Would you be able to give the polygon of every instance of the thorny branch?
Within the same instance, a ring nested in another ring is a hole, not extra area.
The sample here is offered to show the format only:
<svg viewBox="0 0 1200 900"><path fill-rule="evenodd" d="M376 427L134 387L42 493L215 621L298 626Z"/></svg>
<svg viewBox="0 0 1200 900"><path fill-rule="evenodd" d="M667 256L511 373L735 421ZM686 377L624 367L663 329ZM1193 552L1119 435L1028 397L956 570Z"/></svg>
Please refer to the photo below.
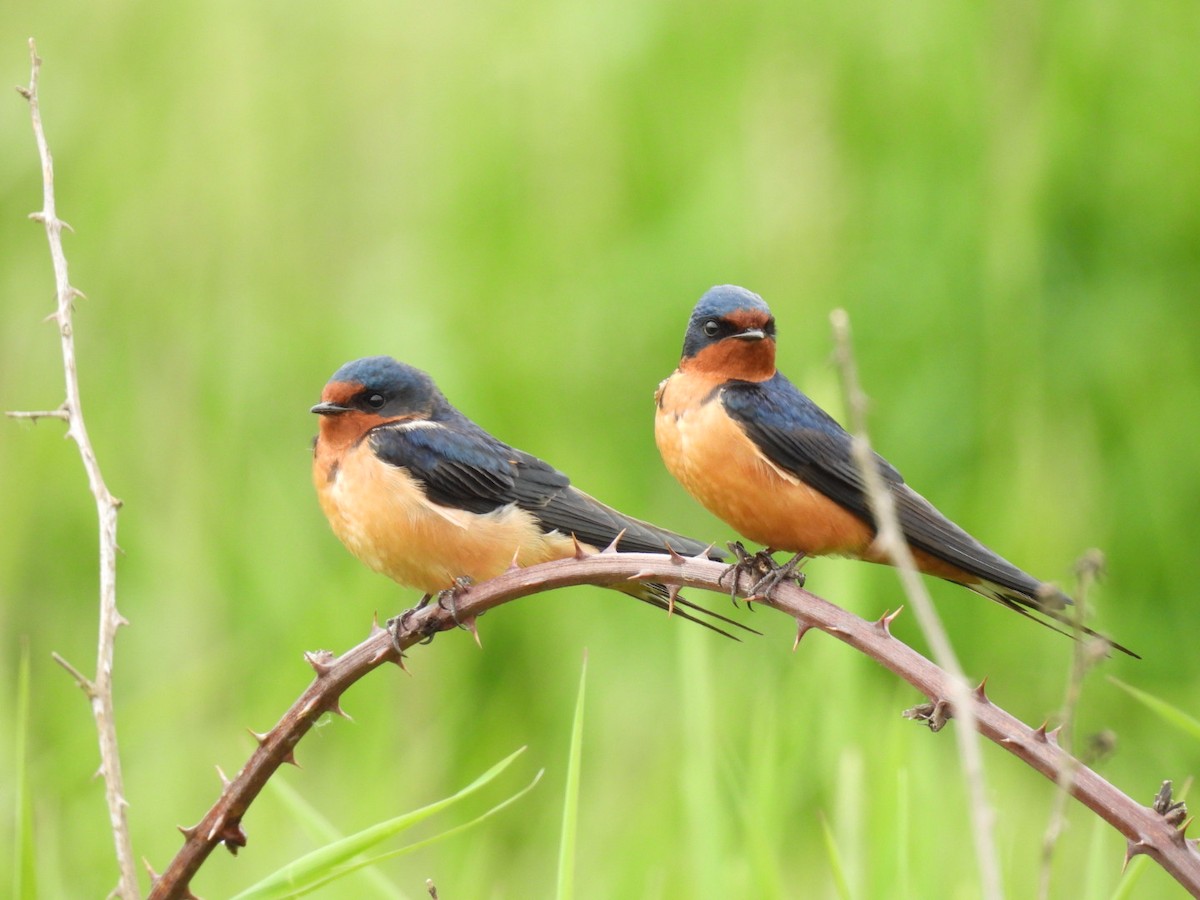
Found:
<svg viewBox="0 0 1200 900"><path fill-rule="evenodd" d="M280 764L294 761L294 747L326 712L341 713L340 696L356 681L386 662L403 663L397 648L406 650L430 635L455 628L454 614L434 603L412 614L393 633L375 626L364 642L337 657L327 651L305 654L317 677L273 728L258 737L259 746L197 826L182 829L185 845L153 885L151 899L187 897L191 879L218 843L226 842L232 852L247 843L240 823L251 804ZM1193 894L1200 895L1200 857L1194 840L1186 840L1180 826L1187 814L1170 802L1169 792L1152 808L1140 805L1062 750L1056 732L1030 728L989 701L982 686L969 693L977 730L1055 783L1069 766L1074 772L1069 792L1127 838L1129 855L1147 854ZM704 559L664 555L603 552L512 570L494 579L464 589L455 599L456 618L478 639L477 618L490 609L529 594L577 584L612 585L638 580L729 593L725 565ZM820 629L876 661L921 691L945 717L953 713L951 676L890 634L890 615L870 623L791 583L779 585L765 604L792 617L798 622L797 642L811 628ZM752 576L740 573L736 591L744 597L751 590Z"/></svg>
<svg viewBox="0 0 1200 900"><path fill-rule="evenodd" d="M87 431L81 407L72 324L73 301L84 296L70 284L61 231L70 227L56 215L53 163L42 124L37 84L41 63L32 37L29 41L31 72L29 86L17 89L29 103L33 129L42 166L43 180L43 208L29 217L44 224L52 258L56 287L56 308L51 317L59 328L64 369L66 399L57 410L7 413L14 418L58 418L67 422L67 435L77 444L99 516L100 606L96 671L95 679L89 679L55 653L54 658L72 675L89 699L98 732L102 774L120 874L116 894L128 900L139 896L132 845L129 834L112 699L112 679L115 635L119 625L126 624L116 608L117 513L121 503L107 489Z"/></svg>

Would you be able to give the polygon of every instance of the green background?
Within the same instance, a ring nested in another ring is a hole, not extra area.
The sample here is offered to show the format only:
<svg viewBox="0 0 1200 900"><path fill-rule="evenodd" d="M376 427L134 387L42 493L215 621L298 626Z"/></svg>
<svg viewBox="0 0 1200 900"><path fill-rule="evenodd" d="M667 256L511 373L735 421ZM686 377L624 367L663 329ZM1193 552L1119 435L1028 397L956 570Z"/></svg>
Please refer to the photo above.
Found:
<svg viewBox="0 0 1200 900"><path fill-rule="evenodd" d="M18 2L0 12L0 84L27 83L29 34L45 57L41 93L74 283L87 294L75 318L85 413L110 488L121 498L119 608L132 621L117 643L117 708L136 853L161 869L220 790L214 763L231 772L311 676L302 651L346 648L417 597L358 565L327 529L310 485L311 405L337 365L384 352L430 371L454 403L491 432L564 468L583 489L633 514L709 540L734 536L686 496L656 458L651 393L674 367L690 306L712 283L743 283L769 300L779 320L781 368L841 417L827 313L849 309L877 447L946 513L1027 570L1070 586L1073 559L1094 545L1110 560L1094 623L1147 657L1111 660L1087 681L1080 730L1115 729L1119 748L1101 772L1140 801L1198 770L1200 745L1164 726L1105 679L1111 673L1198 714L1195 580L1200 386L1200 16L1185 0L1119 5L1072 0L979 4L852 2L597 3ZM546 896L552 890L571 713L584 648L590 656L577 885L581 897L832 896L837 889L821 826L828 822L855 896L972 897L979 892L953 741L899 719L915 692L826 636L813 634L792 654L793 623L769 611L751 617L765 635L737 645L598 589L579 588L517 602L481 620L482 652L461 632L412 654L409 676L381 669L344 697L354 722L334 721L307 737L284 779L347 833L449 793L513 749L528 744L509 789L547 768L537 791L477 831L383 867L410 897L432 877L444 898ZM27 640L33 665L29 779L41 896L103 896L115 879L89 709L50 653L93 667L96 595L94 510L75 450L58 422L0 424L0 713L0 846L11 845L17 655ZM0 101L0 408L53 408L63 396L44 233L25 214L40 207L40 176L25 103L13 92ZM1071 644L951 585L930 585L966 669L1008 710L1036 725L1060 706ZM984 749L1005 883L1013 896L1032 896L1052 787L992 745ZM314 843L271 791L246 816L250 846L236 859L219 849L194 884L205 897L226 896ZM1056 896L1107 896L1120 879L1123 839L1075 807L1057 857ZM882 568L824 559L808 567L811 589L871 619L903 601L893 575ZM1138 889L1161 897L1174 883L1151 869ZM925 647L907 613L896 632Z"/></svg>

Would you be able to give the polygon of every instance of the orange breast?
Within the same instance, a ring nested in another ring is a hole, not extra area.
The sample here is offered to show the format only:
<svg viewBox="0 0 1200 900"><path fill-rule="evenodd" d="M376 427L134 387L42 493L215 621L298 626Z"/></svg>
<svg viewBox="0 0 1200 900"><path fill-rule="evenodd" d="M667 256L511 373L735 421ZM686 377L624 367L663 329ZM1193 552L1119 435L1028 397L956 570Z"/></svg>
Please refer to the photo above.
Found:
<svg viewBox="0 0 1200 900"><path fill-rule="evenodd" d="M333 468L318 442L313 472L320 503L335 533L352 553L366 565L404 585L432 594L451 587L457 577L466 576L478 582L503 573L515 559L523 566L571 555L574 546L569 536L544 534L530 514L512 505L482 516L433 504L405 470L379 462L365 440L348 449Z"/></svg>
<svg viewBox="0 0 1200 900"><path fill-rule="evenodd" d="M778 549L815 555L861 555L869 547L874 534L866 523L794 476L775 466L761 454L743 430L726 414L711 380L677 372L660 388L655 433L660 452L668 469L697 500L749 540Z"/></svg>

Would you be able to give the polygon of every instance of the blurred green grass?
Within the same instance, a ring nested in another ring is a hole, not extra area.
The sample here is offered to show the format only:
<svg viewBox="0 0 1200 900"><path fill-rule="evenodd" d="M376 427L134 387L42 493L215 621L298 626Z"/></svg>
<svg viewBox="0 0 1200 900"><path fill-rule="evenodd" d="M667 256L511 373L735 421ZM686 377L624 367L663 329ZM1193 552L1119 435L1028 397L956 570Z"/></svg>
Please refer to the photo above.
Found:
<svg viewBox="0 0 1200 900"><path fill-rule="evenodd" d="M632 513L710 539L732 536L672 483L653 450L651 391L673 369L690 304L713 282L740 282L764 294L780 319L782 367L835 413L841 408L829 364L828 309L849 308L877 445L924 494L1006 556L1046 578L1065 579L1082 549L1098 545L1111 561L1097 622L1147 658L1109 663L1106 670L1195 714L1200 662L1185 650L1196 625L1193 528L1200 503L1200 122L1192 88L1200 79L1200 22L1184 0L1125 8L1062 0L1048 4L718 3L525 4L103 3L84 8L49 0L0 12L0 71L9 85L28 81L27 35L45 57L41 92L74 282L89 295L75 318L86 415L110 487L122 498L120 607L133 623L118 639L117 700L136 851L161 867L219 789L213 764L234 772L250 750L244 728L266 729L310 677L303 650L346 647L415 597L361 568L328 532L309 487L310 404L339 363L386 352L429 370L457 406L503 438L553 461L587 490ZM295 787L346 833L433 799L520 744L548 778L521 806L471 836L384 867L411 896L432 876L445 896L543 896L552 887L578 653L588 647L591 678L576 869L579 896L833 896L836 890L820 815L860 896L973 896L975 877L952 744L897 720L912 692L818 634L790 655L792 625L758 613L764 639L735 646L591 589L514 603L481 623L484 650L451 635L412 659L413 678L379 672L345 698L355 723L332 722L301 745ZM13 722L21 638L33 651L27 776L42 896L99 896L114 880L90 719L76 688L48 659L54 649L86 670L94 652L95 523L79 461L55 423L4 423L0 441L0 718ZM0 109L0 408L53 407L62 394L44 237L24 216L40 204L40 178L25 105L14 93ZM1056 710L1070 659L1067 643L953 587L933 587L966 668L1015 714L1036 722ZM1116 729L1121 748L1102 771L1139 800L1197 770L1200 755L1114 686L1094 678L1081 708L1081 730ZM1006 884L1014 896L1031 894L1051 787L993 748L987 754ZM204 896L226 896L310 847L300 826L265 797L245 821L251 844L238 859L215 854L195 886ZM1123 844L1073 809L1055 887L1065 893L1084 867L1099 891L1117 884ZM809 569L815 590L870 617L900 601L890 572L823 560ZM0 777L0 808L11 811L17 786ZM0 741L0 772L11 772L12 741ZM1167 879L1150 867L1145 890L1166 891ZM2 815L0 842L12 844L13 815Z"/></svg>

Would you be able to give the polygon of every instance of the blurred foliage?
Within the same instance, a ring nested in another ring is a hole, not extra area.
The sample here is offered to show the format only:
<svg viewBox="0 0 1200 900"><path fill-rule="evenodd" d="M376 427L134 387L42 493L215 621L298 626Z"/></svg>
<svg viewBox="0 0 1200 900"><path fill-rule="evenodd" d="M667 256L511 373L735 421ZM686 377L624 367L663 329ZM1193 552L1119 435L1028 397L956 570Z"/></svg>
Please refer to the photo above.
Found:
<svg viewBox="0 0 1200 900"><path fill-rule="evenodd" d="M877 446L938 506L1021 566L1069 585L1072 559L1092 545L1109 555L1095 621L1147 658L1111 660L1104 670L1195 715L1200 663L1193 652L1200 394L1200 23L1193 4L845 2L438 3L15 1L0 11L0 82L28 82L27 35L45 58L41 90L74 284L87 293L75 316L85 410L109 485L122 498L120 608L133 624L118 636L117 706L136 851L161 868L220 788L213 764L231 772L310 677L302 651L349 646L416 597L360 567L328 532L309 486L310 407L331 371L349 358L387 352L430 371L457 406L504 439L555 462L588 491L636 515L712 540L733 537L674 485L653 449L651 391L673 368L690 305L711 283L738 282L762 293L779 316L781 367L835 413L842 411L829 360L828 310L849 309ZM383 871L412 896L432 877L445 897L548 896L553 886L576 672L586 646L591 670L578 828L577 881L580 897L834 896L843 876L856 896L971 896L978 890L953 745L898 719L913 693L828 638L812 634L791 654L792 623L758 612L763 638L736 645L591 588L514 603L482 622L483 652L465 635L442 635L400 672L377 672L344 699L354 723L334 722L306 739L286 779L346 834L446 794L516 745L530 746L519 767L548 774L534 794L469 835L388 864ZM0 719L14 722L21 640L33 652L27 770L41 896L102 896L114 881L91 719L77 688L48 658L54 649L86 670L95 651L95 521L81 468L58 423L0 422ZM24 101L11 93L0 108L0 408L47 408L62 398L48 252L28 212L40 207L40 177ZM1068 642L947 584L933 589L966 667L1011 711L1034 723L1055 713L1070 663ZM1200 768L1200 753L1114 685L1092 677L1081 710L1081 734L1112 727L1121 744L1101 771L1141 801ZM1006 884L1015 897L1032 894L1051 786L992 747L986 754ZM214 854L195 886L205 896L227 896L313 846L286 808L266 795L250 812L243 855ZM901 602L891 573L857 563L819 560L808 569L813 589L870 617ZM1082 867L1101 892L1119 880L1122 839L1076 826L1060 845L1056 889L1069 895ZM10 846L19 785L0 775L0 844ZM0 772L13 773L14 741L0 741ZM1170 880L1150 866L1143 886L1162 892ZM821 818L837 847L841 873L830 866ZM896 631L922 646L905 616Z"/></svg>

